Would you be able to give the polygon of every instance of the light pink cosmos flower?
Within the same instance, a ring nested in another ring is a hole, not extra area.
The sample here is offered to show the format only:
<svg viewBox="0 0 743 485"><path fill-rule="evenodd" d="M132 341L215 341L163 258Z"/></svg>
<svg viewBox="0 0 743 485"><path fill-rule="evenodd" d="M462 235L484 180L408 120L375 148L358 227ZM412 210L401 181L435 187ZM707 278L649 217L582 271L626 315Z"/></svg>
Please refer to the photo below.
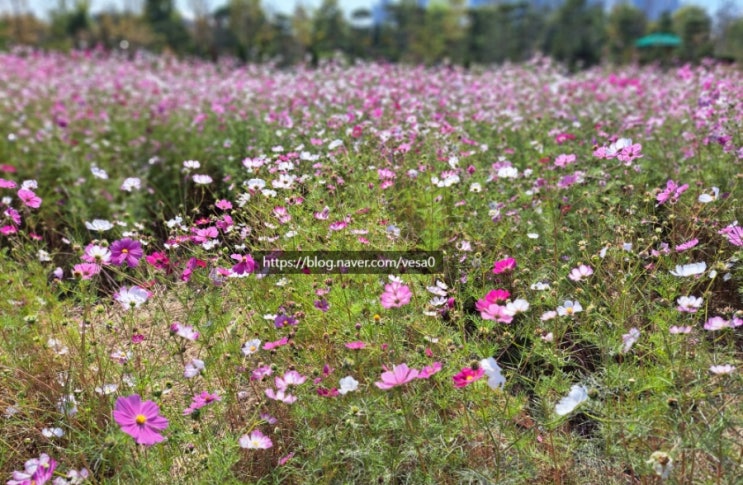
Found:
<svg viewBox="0 0 743 485"><path fill-rule="evenodd" d="M303 376L294 370L290 370L285 373L282 377L275 377L275 386L280 390L286 390L290 386L295 386L303 384L306 380L306 376Z"/></svg>
<svg viewBox="0 0 743 485"><path fill-rule="evenodd" d="M698 309L702 306L704 300L700 297L688 296L682 296L677 299L678 304L677 309L679 312L696 313Z"/></svg>
<svg viewBox="0 0 743 485"><path fill-rule="evenodd" d="M731 374L735 371L736 367L729 364L724 364L726 365L714 365L710 367L710 372L711 372L717 375L727 374Z"/></svg>
<svg viewBox="0 0 743 485"><path fill-rule="evenodd" d="M640 331L634 327L630 329L628 333L622 336L623 344L622 353L627 353L632 347L636 343L640 336Z"/></svg>
<svg viewBox="0 0 743 485"><path fill-rule="evenodd" d="M726 320L719 316L709 318L704 325L704 329L710 331L715 331L720 330L731 327L730 322Z"/></svg>
<svg viewBox="0 0 743 485"><path fill-rule="evenodd" d="M297 397L291 394L286 393L286 390L280 389L277 391L271 388L265 389L265 394L268 398L286 403L286 404L290 404L294 403L297 399Z"/></svg>
<svg viewBox="0 0 743 485"><path fill-rule="evenodd" d="M558 167L564 167L576 161L576 155L572 154L560 154L555 160L554 164Z"/></svg>
<svg viewBox="0 0 743 485"><path fill-rule="evenodd" d="M239 444L241 448L248 449L270 449L273 445L272 441L265 435L261 431L256 429L249 434L243 435L239 440Z"/></svg>
<svg viewBox="0 0 743 485"><path fill-rule="evenodd" d="M393 366L393 370L391 371L387 370L381 374L381 381L375 382L375 385L379 388L385 390L391 389L395 387L403 385L417 378L419 374L419 370L410 368L404 363L402 364Z"/></svg>
<svg viewBox="0 0 743 485"><path fill-rule="evenodd" d="M385 290L380 297L381 304L385 309L404 306L410 302L412 295L409 287L397 281L394 281L385 285Z"/></svg>
<svg viewBox="0 0 743 485"><path fill-rule="evenodd" d="M580 281L583 279L588 277L593 274L593 269L589 266L582 264L577 267L572 269L572 270L568 276L569 279L576 282Z"/></svg>
<svg viewBox="0 0 743 485"><path fill-rule="evenodd" d="M186 363L184 373L184 378L192 378L202 373L205 369L205 364L203 360L198 359L194 358L190 362Z"/></svg>
<svg viewBox="0 0 743 485"><path fill-rule="evenodd" d="M692 332L692 327L690 326L673 326L669 328L669 333L676 335L679 334L688 334Z"/></svg>
<svg viewBox="0 0 743 485"><path fill-rule="evenodd" d="M148 401L142 402L139 395L135 394L127 397L121 397L117 399L113 413L114 420L121 426L121 430L133 437L137 444L148 446L161 442L165 439L159 432L168 427L168 420L159 415L159 407L152 401Z"/></svg>
<svg viewBox="0 0 743 485"><path fill-rule="evenodd" d="M188 325L184 325L179 322L173 322L170 327L170 331L178 336L187 340L193 341L197 340L200 335L198 331L195 331L193 327Z"/></svg>

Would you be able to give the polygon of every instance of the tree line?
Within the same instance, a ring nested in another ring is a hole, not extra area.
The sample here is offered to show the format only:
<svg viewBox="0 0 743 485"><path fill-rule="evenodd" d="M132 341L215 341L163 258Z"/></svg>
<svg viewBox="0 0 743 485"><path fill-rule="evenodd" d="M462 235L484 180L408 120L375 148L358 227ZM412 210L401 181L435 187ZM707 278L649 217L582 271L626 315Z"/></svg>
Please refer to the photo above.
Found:
<svg viewBox="0 0 743 485"><path fill-rule="evenodd" d="M381 19L368 9L357 9L346 18L337 0L325 0L312 12L298 3L292 14L266 11L259 0L231 0L223 7L211 9L208 0L190 0L192 14L188 20L176 9L174 0L144 0L140 6L91 13L89 0L76 0L72 6L64 0L43 20L29 12L24 0L11 0L11 11L0 18L0 48L6 49L14 45L31 45L47 49L100 48L135 52L140 49L213 59L223 56L235 57L247 62L273 61L283 66L341 55L351 58L433 64L445 62L466 65L524 61L539 53L549 55L575 69L607 61L622 63L637 61L694 62L710 57L743 62L743 18L731 0L717 11L714 19L701 7L685 6L672 13L666 11L657 21L649 21L643 12L627 3L618 3L608 12L599 4L585 0L566 0L555 8L544 8L530 1L493 2L476 8L468 8L465 0L437 0L422 8L417 0L401 0L386 6ZM655 32L677 34L682 42L679 47L635 48L635 41L642 36Z"/></svg>

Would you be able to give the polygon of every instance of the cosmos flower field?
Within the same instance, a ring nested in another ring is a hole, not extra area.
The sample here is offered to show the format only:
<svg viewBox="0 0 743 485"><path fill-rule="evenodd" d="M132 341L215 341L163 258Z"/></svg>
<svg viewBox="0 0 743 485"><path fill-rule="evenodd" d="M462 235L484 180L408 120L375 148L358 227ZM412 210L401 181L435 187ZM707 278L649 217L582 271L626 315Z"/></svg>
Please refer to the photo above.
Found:
<svg viewBox="0 0 743 485"><path fill-rule="evenodd" d="M323 483L735 483L743 473L743 72L730 66L597 68L572 75L543 57L526 64L468 70L372 64L325 64L315 69L204 63L141 55L128 59L97 52L50 54L21 50L0 54L0 323L0 479L10 484ZM445 266L435 274L328 274L310 271L278 275L258 270L256 253L272 251L442 251Z"/></svg>

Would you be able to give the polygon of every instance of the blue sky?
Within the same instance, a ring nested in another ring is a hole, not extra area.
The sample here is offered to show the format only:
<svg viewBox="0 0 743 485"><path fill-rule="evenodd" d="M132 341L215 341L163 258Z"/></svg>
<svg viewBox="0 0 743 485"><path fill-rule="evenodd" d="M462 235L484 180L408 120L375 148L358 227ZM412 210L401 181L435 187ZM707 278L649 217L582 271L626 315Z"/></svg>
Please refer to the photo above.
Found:
<svg viewBox="0 0 743 485"><path fill-rule="evenodd" d="M289 13L293 11L296 4L300 2L309 8L317 7L322 0L263 0L264 7L268 10ZM92 10L96 12L112 7L119 10L125 5L137 5L144 0L91 0ZM56 7L58 0L27 0L30 7L37 15L43 16L48 11ZM378 0L339 0L342 7L347 13L357 8L362 7L370 8ZM694 4L707 8L712 15L725 0L682 0L682 4ZM179 10L187 14L191 11L192 0L176 0ZM227 3L227 0L201 0L207 2L213 9ZM0 10L9 11L13 0L0 0ZM741 9L743 0L734 0ZM67 0L68 5L74 4L74 0Z"/></svg>

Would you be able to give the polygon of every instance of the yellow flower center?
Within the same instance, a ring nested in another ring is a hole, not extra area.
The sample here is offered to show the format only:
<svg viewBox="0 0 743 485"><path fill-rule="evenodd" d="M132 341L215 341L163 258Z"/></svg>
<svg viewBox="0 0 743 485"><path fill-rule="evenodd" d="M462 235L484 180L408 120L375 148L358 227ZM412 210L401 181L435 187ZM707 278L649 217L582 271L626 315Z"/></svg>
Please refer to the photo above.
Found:
<svg viewBox="0 0 743 485"><path fill-rule="evenodd" d="M471 375L467 375L466 378L467 381L469 381L473 380L473 376Z"/></svg>
<svg viewBox="0 0 743 485"><path fill-rule="evenodd" d="M128 252L128 249L123 249L120 251L124 254L128 254L129 250Z"/></svg>
<svg viewBox="0 0 743 485"><path fill-rule="evenodd" d="M251 352L255 352L257 350L256 346L252 345L249 348L249 349Z"/></svg>
<svg viewBox="0 0 743 485"><path fill-rule="evenodd" d="M569 315L573 314L574 311L572 307L568 307L567 309L566 307L566 313Z"/></svg>
<svg viewBox="0 0 743 485"><path fill-rule="evenodd" d="M138 414L135 418L135 422L140 425L141 425L145 424L147 420L146 416L142 415L143 414Z"/></svg>

